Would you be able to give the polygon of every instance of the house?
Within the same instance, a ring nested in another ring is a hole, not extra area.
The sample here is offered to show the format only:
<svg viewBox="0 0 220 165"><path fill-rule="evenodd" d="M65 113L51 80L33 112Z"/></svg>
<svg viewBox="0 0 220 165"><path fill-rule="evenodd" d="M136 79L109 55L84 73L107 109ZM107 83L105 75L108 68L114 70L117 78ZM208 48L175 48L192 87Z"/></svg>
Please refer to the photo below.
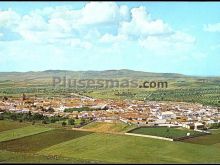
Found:
<svg viewBox="0 0 220 165"><path fill-rule="evenodd" d="M194 129L196 130L200 129L204 129L204 124L200 123L196 122L198 123L194 123L194 127L195 125Z"/></svg>
<svg viewBox="0 0 220 165"><path fill-rule="evenodd" d="M61 105L59 109L60 112L64 112L65 109L69 108L69 107Z"/></svg>
<svg viewBox="0 0 220 165"><path fill-rule="evenodd" d="M192 129L196 130L200 129L204 129L204 124L197 122L195 123L190 123L184 124L181 126L188 129Z"/></svg>
<svg viewBox="0 0 220 165"><path fill-rule="evenodd" d="M164 119L156 119L154 122L154 124L165 124L166 122L166 120Z"/></svg>
<svg viewBox="0 0 220 165"><path fill-rule="evenodd" d="M218 120L210 120L206 121L207 126L208 125L212 124L216 124L219 123Z"/></svg>
<svg viewBox="0 0 220 165"><path fill-rule="evenodd" d="M186 123L188 124L183 124L182 127L189 129L194 129L195 127L194 123Z"/></svg>
<svg viewBox="0 0 220 165"><path fill-rule="evenodd" d="M166 112L162 112L158 117L160 119L175 119L176 117L176 115L171 111L164 111Z"/></svg>

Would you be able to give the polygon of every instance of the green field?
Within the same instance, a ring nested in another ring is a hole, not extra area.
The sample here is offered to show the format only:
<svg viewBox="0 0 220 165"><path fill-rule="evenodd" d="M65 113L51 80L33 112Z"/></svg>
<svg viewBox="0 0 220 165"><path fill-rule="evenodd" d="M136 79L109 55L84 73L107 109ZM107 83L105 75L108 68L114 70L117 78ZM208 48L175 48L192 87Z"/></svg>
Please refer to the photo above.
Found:
<svg viewBox="0 0 220 165"><path fill-rule="evenodd" d="M9 130L1 132L0 135L0 142L14 139L21 138L23 137L32 135L41 133L47 131L51 130L51 128L47 128L40 126L27 126L25 127L14 129Z"/></svg>
<svg viewBox="0 0 220 165"><path fill-rule="evenodd" d="M31 153L36 152L40 150L62 142L90 134L90 132L78 131L66 130L60 129L57 129L53 130L41 133L34 135L16 139L3 142L0 142L0 148L5 150L17 152L22 152Z"/></svg>
<svg viewBox="0 0 220 165"><path fill-rule="evenodd" d="M180 128L176 128L160 127L142 127L140 128L139 128L129 131L129 133L139 134L146 135L158 136L163 137L175 139L176 138L184 137L188 134L186 133L190 133L191 136L195 135L199 135L202 134L202 133L191 130Z"/></svg>
<svg viewBox="0 0 220 165"><path fill-rule="evenodd" d="M5 163L13 162L17 163L21 162L28 163L220 163L220 147L215 145L219 144L218 138L220 134L220 131L215 131L216 138L216 143L208 145L194 144L188 141L178 142L173 142L141 137L104 133L94 133L85 131L81 131L60 129L53 129L45 132L37 133L35 129L30 129L32 127L36 127L36 129L45 129L45 127L38 125L31 126L19 128L20 129L29 128L29 134L33 130L33 135L25 136L10 140L0 142L0 162L7 162ZM11 125L11 121L6 121L4 125ZM11 129L11 132L18 129ZM207 135L206 137L210 137L213 135ZM213 139L210 139L211 142Z"/></svg>
<svg viewBox="0 0 220 165"><path fill-rule="evenodd" d="M134 125L130 125L120 122L113 123L99 122L93 122L81 128L93 131L106 132L125 132L131 129L137 127Z"/></svg>
<svg viewBox="0 0 220 165"><path fill-rule="evenodd" d="M220 157L219 155L220 149L213 147L194 144L185 143L181 142L171 142L153 139L143 137L139 137L120 135L95 133L90 135L62 143L45 149L39 152L40 154L49 155L57 155L72 158L79 158L87 160L102 161L114 163L213 163L220 162Z"/></svg>
<svg viewBox="0 0 220 165"><path fill-rule="evenodd" d="M198 137L190 139L187 139L183 141L185 142L197 144L208 145L214 145L219 146L220 149L220 132L218 133L205 136Z"/></svg>
<svg viewBox="0 0 220 165"><path fill-rule="evenodd" d="M115 89L95 90L91 92L86 90L83 94L91 97L105 99L114 99L118 100L131 99L137 100L156 101L168 101L181 102L200 103L206 105L216 106L220 106L220 98L219 94L220 90L219 83L216 83L214 87L214 85L200 84L202 86L196 85L195 87L195 82L193 81L186 86L181 86L180 82L179 87L175 85L170 87L166 89L148 89L139 88ZM172 80L172 83L176 81L178 80Z"/></svg>
<svg viewBox="0 0 220 165"><path fill-rule="evenodd" d="M93 162L84 160L69 158L61 157L47 156L34 154L26 153L20 153L16 152L4 151L0 150L0 163L95 163Z"/></svg>
<svg viewBox="0 0 220 165"><path fill-rule="evenodd" d="M6 120L0 120L0 132L12 129L20 128L29 125L26 123L14 122L10 122Z"/></svg>

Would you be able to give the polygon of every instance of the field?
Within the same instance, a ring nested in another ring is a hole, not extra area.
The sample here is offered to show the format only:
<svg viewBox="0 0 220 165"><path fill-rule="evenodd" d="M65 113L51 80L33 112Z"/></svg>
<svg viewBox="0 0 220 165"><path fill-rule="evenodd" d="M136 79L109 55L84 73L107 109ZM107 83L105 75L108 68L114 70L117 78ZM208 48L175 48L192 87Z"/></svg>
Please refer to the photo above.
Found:
<svg viewBox="0 0 220 165"><path fill-rule="evenodd" d="M10 140L0 142L0 162L7 162L46 163L119 163L206 163L204 162L213 163L220 163L220 147L213 145L208 145L194 144L187 142L172 142L148 138L123 135L106 133L94 133L85 131L81 131L60 129L53 129L40 133L36 133L33 128L33 134L31 135L25 136ZM23 127L18 129L34 127L45 129L45 127L38 125ZM5 125L11 125L11 121L5 121ZM220 131L216 131L215 135L219 136ZM15 132L16 128L7 131ZM211 137L212 135L208 136L206 137Z"/></svg>
<svg viewBox="0 0 220 165"><path fill-rule="evenodd" d="M60 163L90 163L90 161L80 160L81 159L76 159L61 157L55 157L39 155L36 154L24 153L13 152L5 151L0 150L0 163L55 163L53 162Z"/></svg>
<svg viewBox="0 0 220 165"><path fill-rule="evenodd" d="M43 150L39 152L40 154L53 155L58 155L66 157L75 158L81 158L86 160L90 159L96 161L104 161L114 163L118 162L119 163L191 163L220 162L220 157L219 155L220 149L213 147L199 145L179 142L171 142L153 139L142 137L137 137L121 135L95 133L87 136L62 143Z"/></svg>
<svg viewBox="0 0 220 165"><path fill-rule="evenodd" d="M184 137L188 134L186 133L190 133L191 136L195 135L199 135L202 133L191 130L180 128L176 128L160 127L142 127L140 128L139 128L129 131L129 133L139 134L148 135L164 137L169 138L175 139L176 138Z"/></svg>
<svg viewBox="0 0 220 165"><path fill-rule="evenodd" d="M172 142L149 138L123 135L123 134L135 126L128 126L122 123L102 123L94 122L82 127L82 131L72 130L72 126L65 126L66 129L62 128L61 123L48 124L43 126L40 122L36 122L33 126L29 123L25 122L7 121L0 121L0 162L29 163L92 163L96 162L105 163L220 163L220 131L218 130L211 135L203 136L176 142ZM90 96L94 98L111 99L121 100L128 99L151 101L162 101L183 102L200 103L205 105L220 106L220 85L219 87L220 77L197 77L175 74L161 74L124 70L76 72L68 71L50 71L18 73L20 72L0 73L0 100L5 96L10 98L15 97L20 97L24 92L28 97L32 96L43 97L69 97L73 93L85 96ZM55 89L52 85L52 76L64 77L63 76L86 79L125 79L129 80L136 79L142 81L148 80L159 81L168 81L168 88L164 89L134 88L103 88L99 89L93 88L78 89L74 88L67 88L60 86ZM164 128L158 129L136 129L132 133L146 134L173 138L185 136L190 130L168 129ZM190 131L192 135L198 132ZM76 120L77 124L81 120ZM88 130L95 132L87 132Z"/></svg>
<svg viewBox="0 0 220 165"><path fill-rule="evenodd" d="M217 134L213 134L205 136L198 137L190 139L187 139L183 141L186 142L196 144L207 145L211 145L218 146L220 149L220 133L215 133Z"/></svg>
<svg viewBox="0 0 220 165"><path fill-rule="evenodd" d="M9 130L1 132L0 137L0 142L14 139L21 138L23 137L32 135L37 134L51 130L51 128L40 127L36 126L27 126L25 127L14 129Z"/></svg>
<svg viewBox="0 0 220 165"><path fill-rule="evenodd" d="M20 128L29 125L25 123L15 122L9 122L5 120L0 120L0 132L12 129Z"/></svg>
<svg viewBox="0 0 220 165"><path fill-rule="evenodd" d="M15 152L22 152L31 153L36 152L44 148L49 147L56 144L69 140L83 136L84 136L90 133L91 132L84 132L68 130L59 129L55 129L55 130L48 131L43 133L41 133L34 135L16 139L3 142L0 142L0 145L1 149L2 149Z"/></svg>
<svg viewBox="0 0 220 165"><path fill-rule="evenodd" d="M93 122L83 127L82 128L87 130L99 132L125 132L135 127L134 125L128 125L124 123L120 122L114 123L98 122Z"/></svg>
<svg viewBox="0 0 220 165"><path fill-rule="evenodd" d="M206 105L216 106L220 106L220 98L219 94L220 90L219 84L216 83L216 86L207 86L204 84L199 84L202 86L194 86L194 82L191 82L191 85L186 86L182 86L179 83L179 87L175 85L170 87L166 89L149 89L139 88L115 89L95 90L91 92L92 91L86 91L82 94L95 98L110 99L108 98L121 100L126 99L144 100L149 101L168 101L181 102L200 103ZM170 80L173 81L178 81L176 80Z"/></svg>

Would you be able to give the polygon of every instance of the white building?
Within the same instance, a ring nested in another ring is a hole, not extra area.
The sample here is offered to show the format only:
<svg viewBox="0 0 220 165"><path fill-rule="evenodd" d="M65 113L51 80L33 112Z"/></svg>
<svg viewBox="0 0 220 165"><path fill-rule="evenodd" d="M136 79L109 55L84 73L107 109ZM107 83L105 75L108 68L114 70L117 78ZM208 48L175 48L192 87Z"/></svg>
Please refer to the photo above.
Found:
<svg viewBox="0 0 220 165"><path fill-rule="evenodd" d="M195 130L202 129L204 128L204 124L200 123L196 122L198 123L194 123L195 129L194 127Z"/></svg>
<svg viewBox="0 0 220 165"><path fill-rule="evenodd" d="M175 119L176 117L176 115L171 111L165 111L167 112L162 112L161 115L158 116L159 119L167 119L165 120L170 119Z"/></svg>

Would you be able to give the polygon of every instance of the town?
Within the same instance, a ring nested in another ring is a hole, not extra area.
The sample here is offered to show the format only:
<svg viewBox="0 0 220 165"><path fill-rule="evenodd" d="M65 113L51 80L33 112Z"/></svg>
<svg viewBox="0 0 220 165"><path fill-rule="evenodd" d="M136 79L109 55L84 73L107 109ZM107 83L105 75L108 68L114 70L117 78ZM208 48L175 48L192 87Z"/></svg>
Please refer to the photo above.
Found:
<svg viewBox="0 0 220 165"><path fill-rule="evenodd" d="M72 119L76 118L83 119L92 119L92 121L110 122L119 121L126 123L130 125L133 124L137 126L162 126L183 127L189 129L193 129L197 130L202 129L206 129L216 123L219 127L220 119L220 108L208 106L203 106L205 105L195 103L175 102L149 101L127 100L96 99L85 96L78 95L72 92L71 96L63 98L59 98L53 97L49 98L33 97L29 97L24 94L19 98L13 98L3 97L0 103L0 113L3 113L5 111L17 113L26 113L41 114L48 117L59 116L68 118Z"/></svg>

